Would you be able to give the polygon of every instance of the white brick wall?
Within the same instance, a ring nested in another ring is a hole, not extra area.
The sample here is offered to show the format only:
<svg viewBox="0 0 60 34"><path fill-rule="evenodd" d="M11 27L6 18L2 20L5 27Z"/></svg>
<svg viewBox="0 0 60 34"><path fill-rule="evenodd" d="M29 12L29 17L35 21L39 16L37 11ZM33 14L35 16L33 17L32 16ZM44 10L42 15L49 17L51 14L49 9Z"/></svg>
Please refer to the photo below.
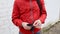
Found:
<svg viewBox="0 0 60 34"><path fill-rule="evenodd" d="M12 9L13 1L11 0L0 0L0 34L18 34L18 28L14 26L12 22L11 21L11 17Z"/></svg>
<svg viewBox="0 0 60 34"><path fill-rule="evenodd" d="M17 27L13 24L11 20L12 8L13 4L13 0L0 0L0 34L18 34L18 30L19 31ZM48 22L52 22L58 20L59 16L59 10L58 10L60 5L59 4L59 0L47 0L45 1L47 10L48 15L45 26ZM55 9L55 7L56 7L56 8Z"/></svg>

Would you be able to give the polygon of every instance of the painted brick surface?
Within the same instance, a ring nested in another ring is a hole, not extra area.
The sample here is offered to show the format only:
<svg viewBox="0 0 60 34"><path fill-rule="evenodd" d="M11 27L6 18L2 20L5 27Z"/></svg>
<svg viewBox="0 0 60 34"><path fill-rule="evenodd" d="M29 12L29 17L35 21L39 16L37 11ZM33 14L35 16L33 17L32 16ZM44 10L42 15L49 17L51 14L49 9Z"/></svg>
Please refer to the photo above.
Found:
<svg viewBox="0 0 60 34"><path fill-rule="evenodd" d="M0 34L18 34L18 28L16 27L15 26L11 21L11 17L12 9L13 1L11 0L0 0Z"/></svg>

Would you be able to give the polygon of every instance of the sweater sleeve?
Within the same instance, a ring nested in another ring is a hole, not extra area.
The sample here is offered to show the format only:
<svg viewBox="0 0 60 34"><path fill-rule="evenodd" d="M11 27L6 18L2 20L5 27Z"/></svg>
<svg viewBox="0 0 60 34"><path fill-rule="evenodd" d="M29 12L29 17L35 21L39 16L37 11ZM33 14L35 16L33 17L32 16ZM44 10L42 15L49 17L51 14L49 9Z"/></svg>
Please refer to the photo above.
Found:
<svg viewBox="0 0 60 34"><path fill-rule="evenodd" d="M17 26L22 26L21 23L22 25L22 20L18 17L20 17L19 10L19 8L16 1L14 3L12 15L12 22Z"/></svg>
<svg viewBox="0 0 60 34"><path fill-rule="evenodd" d="M45 21L47 15L46 10L44 4L44 0L40 0L42 8L41 10L41 14L40 18L39 18L42 23L42 25Z"/></svg>

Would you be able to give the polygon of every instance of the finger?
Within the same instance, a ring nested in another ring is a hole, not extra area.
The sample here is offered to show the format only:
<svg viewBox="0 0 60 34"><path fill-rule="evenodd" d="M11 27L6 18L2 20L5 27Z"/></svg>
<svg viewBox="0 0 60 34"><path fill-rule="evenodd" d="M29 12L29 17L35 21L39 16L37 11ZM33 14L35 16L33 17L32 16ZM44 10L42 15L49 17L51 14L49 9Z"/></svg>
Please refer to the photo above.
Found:
<svg viewBox="0 0 60 34"><path fill-rule="evenodd" d="M25 30L30 30L32 28L28 27L25 27Z"/></svg>
<svg viewBox="0 0 60 34"><path fill-rule="evenodd" d="M32 25L37 26L39 24L36 22Z"/></svg>

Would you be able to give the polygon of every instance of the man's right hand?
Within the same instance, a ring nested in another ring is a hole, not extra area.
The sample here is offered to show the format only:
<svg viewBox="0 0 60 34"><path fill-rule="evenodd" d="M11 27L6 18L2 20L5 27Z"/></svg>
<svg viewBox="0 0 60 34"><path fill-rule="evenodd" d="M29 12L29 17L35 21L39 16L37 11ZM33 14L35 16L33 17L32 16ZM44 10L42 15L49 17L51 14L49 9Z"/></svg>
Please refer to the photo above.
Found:
<svg viewBox="0 0 60 34"><path fill-rule="evenodd" d="M31 26L27 26L27 24L30 24L26 22L22 22L22 25L25 30L30 30L31 28Z"/></svg>

